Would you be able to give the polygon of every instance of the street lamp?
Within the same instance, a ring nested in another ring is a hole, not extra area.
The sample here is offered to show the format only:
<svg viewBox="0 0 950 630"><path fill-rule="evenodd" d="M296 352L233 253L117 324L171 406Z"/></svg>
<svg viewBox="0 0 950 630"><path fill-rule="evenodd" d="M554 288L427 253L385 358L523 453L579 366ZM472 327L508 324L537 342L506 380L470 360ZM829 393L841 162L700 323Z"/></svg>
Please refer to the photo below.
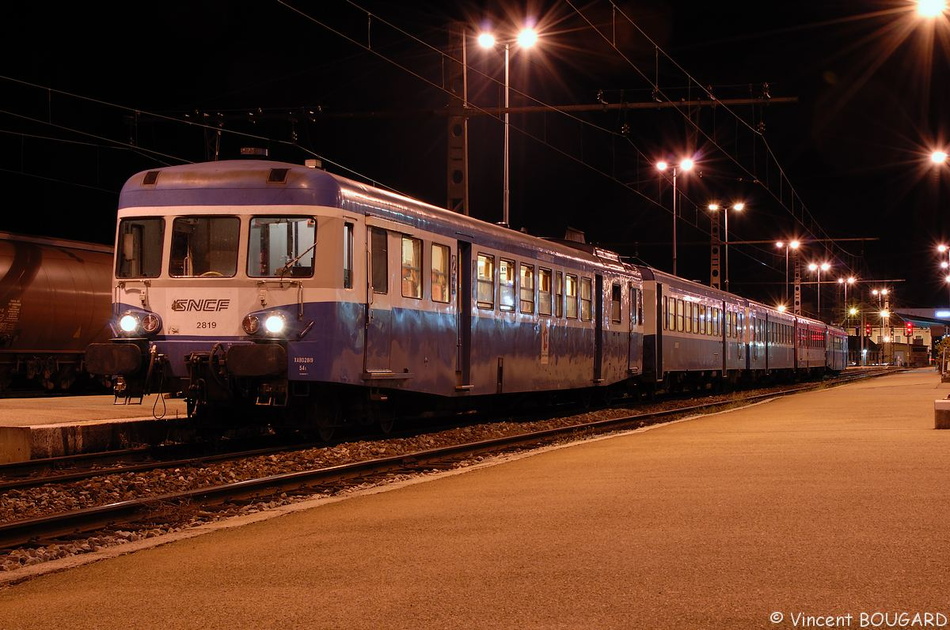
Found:
<svg viewBox="0 0 950 630"><path fill-rule="evenodd" d="M827 261L819 264L815 263L810 263L808 267L810 271L817 272L817 315L820 320L820 294L821 276L821 272L829 270L831 266Z"/></svg>
<svg viewBox="0 0 950 630"><path fill-rule="evenodd" d="M919 16L926 18L933 18L942 14L947 8L946 0L916 0L917 7L916 11Z"/></svg>
<svg viewBox="0 0 950 630"><path fill-rule="evenodd" d="M694 165L694 161L689 158L682 158L678 164L672 165L665 161L660 161L655 164L658 171L663 172L670 168L672 172L672 190L673 194L672 207L673 222L672 243L672 271L673 275L677 275L677 176L680 171L687 172L692 169Z"/></svg>
<svg viewBox="0 0 950 630"><path fill-rule="evenodd" d="M845 323L848 319L850 314L847 295L849 285L855 284L856 278L852 276L848 276L847 278L841 277L838 278L838 282L843 288L843 308L845 315Z"/></svg>
<svg viewBox="0 0 950 630"><path fill-rule="evenodd" d="M878 298L879 303L879 307L882 311L886 303L886 299L889 294L889 290L885 288L883 289L873 289L871 293Z"/></svg>
<svg viewBox="0 0 950 630"><path fill-rule="evenodd" d="M717 203L710 203L707 208L714 213L721 209L723 211L725 240L724 238L724 267L725 289L727 293L729 290L729 243L728 218L730 206L721 206ZM734 202L730 209L740 213L744 208L744 202Z"/></svg>
<svg viewBox="0 0 950 630"><path fill-rule="evenodd" d="M789 298L789 249L796 250L800 247L800 242L797 240L792 240L788 242L782 241L776 241L776 247L785 250L785 302L787 305Z"/></svg>
<svg viewBox="0 0 950 630"><path fill-rule="evenodd" d="M510 136L509 113L509 103L510 83L509 76L510 44L516 43L522 48L526 49L531 47L537 42L538 36L536 31L531 28L524 28L518 34L515 40L503 42L504 54L504 150L503 167L504 171L503 178L503 223L505 227L509 225L510 196L509 179L509 140ZM478 43L483 48L495 48L497 42L495 36L489 32L482 32L478 37Z"/></svg>

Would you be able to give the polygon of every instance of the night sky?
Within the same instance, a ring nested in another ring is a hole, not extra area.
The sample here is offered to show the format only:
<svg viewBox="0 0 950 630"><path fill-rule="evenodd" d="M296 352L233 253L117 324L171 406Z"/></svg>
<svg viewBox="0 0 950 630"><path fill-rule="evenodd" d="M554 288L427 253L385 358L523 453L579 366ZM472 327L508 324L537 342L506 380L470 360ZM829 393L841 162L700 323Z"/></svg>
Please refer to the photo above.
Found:
<svg viewBox="0 0 950 630"><path fill-rule="evenodd" d="M296 162L318 157L327 170L390 188L434 204L446 206L447 107L446 66L450 24L461 21L473 31L486 20L511 33L527 16L535 18L542 40L532 51L510 48L511 106L538 110L511 113L510 225L534 234L561 237L568 225L627 257L671 271L672 187L652 168L655 159L693 155L698 167L679 177L678 275L709 281L710 201L745 200L746 211L730 215L730 289L773 304L783 292L786 262L773 241L795 235L806 241L802 260L832 262L824 281L852 273L861 280L859 293L888 284L898 307L945 305L949 294L937 267L936 244L950 241L950 163L936 169L926 161L931 150L950 141L950 31L947 14L933 22L920 21L906 0L790 3L677 1L504 3L494 2L195 1L152 4L105 2L57 6L15 4L5 9L5 37L0 46L0 178L8 200L0 217L0 230L111 244L119 188L135 172L163 165L235 157L242 146L267 147L271 158ZM480 49L468 42L470 215L495 223L502 218L503 125L492 109L503 105L503 53ZM822 306L837 299L837 285L822 285ZM712 98L720 105L694 104Z"/></svg>

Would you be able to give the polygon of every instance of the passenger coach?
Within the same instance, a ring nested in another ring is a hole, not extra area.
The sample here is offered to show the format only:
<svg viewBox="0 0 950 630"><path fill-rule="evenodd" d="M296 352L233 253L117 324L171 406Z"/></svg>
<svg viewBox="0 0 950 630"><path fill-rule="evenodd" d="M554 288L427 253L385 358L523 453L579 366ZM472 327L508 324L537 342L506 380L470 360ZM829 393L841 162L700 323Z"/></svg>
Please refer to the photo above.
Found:
<svg viewBox="0 0 950 630"><path fill-rule="evenodd" d="M478 408L501 396L506 403L638 388L647 391L730 384L763 376L815 375L843 369L847 352L844 331L646 267L624 263L617 254L578 241L541 239L339 177L310 166L247 159L170 167L140 172L129 179L120 194L114 268L114 339L87 347L86 364L91 373L117 377L117 392L129 398L150 391L181 391L193 416L224 418L216 410L240 411L251 421L316 426L325 437L347 422L376 422L388 430L398 405L400 415L443 407L453 411Z"/></svg>
<svg viewBox="0 0 950 630"><path fill-rule="evenodd" d="M609 251L536 238L342 178L310 166L246 160L169 167L139 173L128 180L120 196L116 242L114 340L88 347L87 366L95 373L118 375L124 396L160 389L181 389L193 414L208 415L216 409L277 410L281 419L314 423L326 433L351 419L375 418L389 428L394 399L409 407L418 395L450 402L497 394L537 394L596 388L620 383L643 372L641 274Z"/></svg>

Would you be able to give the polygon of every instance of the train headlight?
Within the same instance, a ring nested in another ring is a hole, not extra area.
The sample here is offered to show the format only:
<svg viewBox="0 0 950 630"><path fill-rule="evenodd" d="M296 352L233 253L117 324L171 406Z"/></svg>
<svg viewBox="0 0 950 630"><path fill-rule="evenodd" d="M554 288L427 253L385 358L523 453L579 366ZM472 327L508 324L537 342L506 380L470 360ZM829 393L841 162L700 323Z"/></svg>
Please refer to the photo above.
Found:
<svg viewBox="0 0 950 630"><path fill-rule="evenodd" d="M284 315L279 312L271 312L269 313L252 313L245 316L242 322L242 326L246 334L250 335L254 335L262 332L269 336L282 336L288 333L289 325Z"/></svg>
<svg viewBox="0 0 950 630"><path fill-rule="evenodd" d="M242 322L242 326L246 334L253 335L259 331L261 326L260 317L250 314L245 316Z"/></svg>
<svg viewBox="0 0 950 630"><path fill-rule="evenodd" d="M162 328L162 320L157 314L148 312L134 311L128 311L121 316L118 321L118 325L121 335L128 336L154 335Z"/></svg>
<svg viewBox="0 0 950 630"><path fill-rule="evenodd" d="M142 328L146 334L155 334L161 327L161 319L156 313L146 313L142 319L141 324Z"/></svg>
<svg viewBox="0 0 950 630"><path fill-rule="evenodd" d="M127 334L134 334L139 328L140 322L138 317L132 313L128 313L119 318L119 327L121 331Z"/></svg>
<svg viewBox="0 0 950 630"><path fill-rule="evenodd" d="M278 313L273 313L268 315L267 315L263 323L265 331L269 334L278 335L283 333L286 327L286 321L282 315Z"/></svg>

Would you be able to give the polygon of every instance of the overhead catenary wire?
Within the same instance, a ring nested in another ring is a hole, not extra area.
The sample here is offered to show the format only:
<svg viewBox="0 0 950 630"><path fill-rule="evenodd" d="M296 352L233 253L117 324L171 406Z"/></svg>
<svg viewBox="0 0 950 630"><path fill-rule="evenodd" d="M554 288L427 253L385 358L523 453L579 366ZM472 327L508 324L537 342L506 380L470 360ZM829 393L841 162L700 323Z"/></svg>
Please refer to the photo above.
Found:
<svg viewBox="0 0 950 630"><path fill-rule="evenodd" d="M320 20L308 15L285 0L277 0L279 4L343 38L424 82L434 88L449 93L444 86L388 56L375 44L373 25L377 23L393 29L421 45L441 55L447 53L361 7L358 2L348 1L349 5L365 12L366 20L365 41L361 41ZM787 210L794 220L808 234L816 238L826 236L826 232L819 226L797 194L768 144L756 128L720 101L715 108L734 117L737 124L762 141L771 164L778 170L780 191L777 196L766 183L758 182ZM295 143L231 129L222 129L196 120L189 120L134 108L123 107L70 92L51 90L47 87L31 84L37 88L103 105L177 124L183 124L256 140L278 143L292 146L337 167L382 187L393 189L375 178L359 174L326 156ZM613 172L605 172L597 165L554 144L545 136L540 136L514 123L511 128L523 136L544 146L638 196L649 208L668 213L669 209L652 195L644 193L638 184L624 181ZM649 164L653 160L630 137L530 95L522 90L511 88L514 93L552 113L627 145L634 151L637 161L635 168L639 171L642 163ZM659 58L670 59L683 74L689 77L690 90L697 88L708 97L713 95L684 70L658 46L654 44L656 68L652 80L617 48L615 28L605 39L619 57L629 64L652 90L672 104L676 102L661 88L659 72ZM741 175L752 181L757 181L756 177L698 125L694 124L689 112L673 105L679 115L714 147L739 167ZM146 155L160 163L191 161L180 157L156 151L132 142L124 142L101 138L106 145L120 147ZM620 7L611 1L610 6L613 15L628 22L645 37L642 31ZM567 5L593 28L583 10L568 0ZM787 205L782 190L791 189L791 208ZM83 134L76 129L52 125L57 129ZM687 196L687 201L697 208L703 206ZM484 80L499 83L494 77L482 74ZM479 113L491 116L490 108L481 108ZM698 222L693 222L695 228L706 231ZM500 122L500 115L494 113L494 118ZM16 81L8 76L0 79ZM843 256L849 254L841 249Z"/></svg>

